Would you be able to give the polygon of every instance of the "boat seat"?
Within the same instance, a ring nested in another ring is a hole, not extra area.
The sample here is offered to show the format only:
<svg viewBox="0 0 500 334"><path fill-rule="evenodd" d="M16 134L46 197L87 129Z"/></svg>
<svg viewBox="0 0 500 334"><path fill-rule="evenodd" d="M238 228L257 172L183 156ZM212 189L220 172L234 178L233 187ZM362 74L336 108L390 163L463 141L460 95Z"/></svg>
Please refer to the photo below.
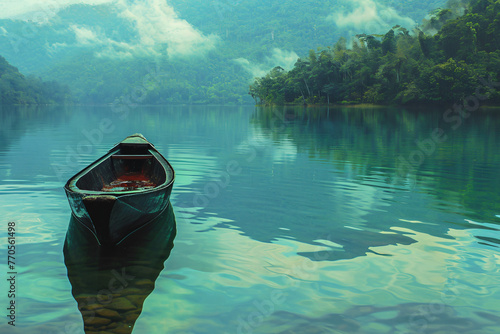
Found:
<svg viewBox="0 0 500 334"><path fill-rule="evenodd" d="M127 155L119 154L115 154L111 156L111 158L116 159L152 159L153 157L154 156L150 154L142 155Z"/></svg>

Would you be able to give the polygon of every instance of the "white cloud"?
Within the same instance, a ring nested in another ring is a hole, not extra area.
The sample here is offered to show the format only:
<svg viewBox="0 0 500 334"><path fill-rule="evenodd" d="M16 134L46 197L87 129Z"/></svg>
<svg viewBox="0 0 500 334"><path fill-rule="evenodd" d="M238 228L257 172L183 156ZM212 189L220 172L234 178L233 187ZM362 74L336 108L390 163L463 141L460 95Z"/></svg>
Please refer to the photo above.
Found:
<svg viewBox="0 0 500 334"><path fill-rule="evenodd" d="M268 62L270 62L274 63L278 66L280 66L286 70L291 70L297 61L297 59L300 57L293 51L282 50L278 48L274 48L270 57L268 57Z"/></svg>
<svg viewBox="0 0 500 334"><path fill-rule="evenodd" d="M280 66L286 70L291 70L299 57L294 51L282 50L278 48L274 48L271 53L271 55L267 57L264 63L259 64L251 63L248 59L244 58L240 58L234 59L235 62L243 67L247 71L252 74L253 78L265 76L271 69L277 66Z"/></svg>
<svg viewBox="0 0 500 334"><path fill-rule="evenodd" d="M85 45L88 44L92 44L96 42L100 42L95 32L91 29L86 27L74 25L73 25L69 27L75 34L77 42L77 43Z"/></svg>
<svg viewBox="0 0 500 334"><path fill-rule="evenodd" d="M50 18L54 16L57 12L66 7L73 4L84 4L95 5L113 2L116 0L2 0L0 3L0 19L11 18L18 18L30 20L41 23L46 21Z"/></svg>
<svg viewBox="0 0 500 334"><path fill-rule="evenodd" d="M20 0L26 4L36 4L48 13L54 15L62 8L74 3L98 4L111 3L120 17L128 21L136 32L136 38L126 42L114 39L97 26L79 25L70 25L67 30L75 36L76 46L81 47L96 47L96 55L102 57L124 58L139 55L167 55L171 57L191 55L202 55L215 47L219 41L219 37L215 35L204 35L185 20L180 18L172 7L164 0L137 0L133 1L125 0L49 0L42 4L37 0ZM25 16L23 19L39 24L50 22L50 17ZM47 47L51 52L55 52L61 44L54 48L52 46L59 43L55 42ZM14 13L17 6L9 6L9 12Z"/></svg>
<svg viewBox="0 0 500 334"><path fill-rule="evenodd" d="M218 41L218 37L214 35L205 36L188 23L186 20L180 19L172 7L167 4L166 0L137 0L130 4L125 0L120 0L118 5L122 8L121 16L133 22L138 32L141 46L148 48L152 51L156 50L158 45L166 45L167 52L170 56L195 54L203 53L208 50L213 49Z"/></svg>
<svg viewBox="0 0 500 334"><path fill-rule="evenodd" d="M50 55L51 55L58 52L61 49L68 47L68 44L66 43L51 43L53 44L46 43L45 46L46 49Z"/></svg>
<svg viewBox="0 0 500 334"><path fill-rule="evenodd" d="M71 25L69 30L75 34L77 46L84 47L94 46L98 48L95 54L97 57L120 58L129 58L135 55L149 55L150 51L138 44L131 44L114 40L108 37L97 29L85 26ZM57 51L57 48L61 46L69 46L66 44L55 43L49 46L52 51Z"/></svg>
<svg viewBox="0 0 500 334"><path fill-rule="evenodd" d="M349 28L356 29L356 33L384 33L395 25L400 25L407 28L413 27L416 23L409 17L402 16L390 7L386 7L377 3L373 0L355 0L347 2L349 9L344 7L336 12L328 16L328 20L334 21L337 26L341 28Z"/></svg>
<svg viewBox="0 0 500 334"><path fill-rule="evenodd" d="M266 70L262 65L256 64L252 64L248 59L244 58L238 58L233 60L235 62L244 68L245 70L251 74L253 78L265 76L268 71L268 69Z"/></svg>

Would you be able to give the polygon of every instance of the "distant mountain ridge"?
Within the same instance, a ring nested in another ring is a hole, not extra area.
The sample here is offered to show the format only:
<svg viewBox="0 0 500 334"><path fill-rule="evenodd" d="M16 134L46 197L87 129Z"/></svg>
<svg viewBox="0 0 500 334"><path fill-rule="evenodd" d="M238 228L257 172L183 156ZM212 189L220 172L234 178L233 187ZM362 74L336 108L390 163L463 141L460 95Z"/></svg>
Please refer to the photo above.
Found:
<svg viewBox="0 0 500 334"><path fill-rule="evenodd" d="M129 96L141 94L136 103L252 103L246 92L253 77L262 75L277 64L290 69L299 56L307 53L311 45L331 45L341 36L351 36L369 29L379 29L381 33L397 23L419 22L429 10L442 5L444 1L414 1L370 0L338 1L305 0L298 3L273 0L219 0L202 2L193 0L139 0L108 3L94 6L79 4L69 6L43 21L0 20L0 53L24 73L31 73L68 84L80 103L112 103Z"/></svg>
<svg viewBox="0 0 500 334"><path fill-rule="evenodd" d="M68 87L60 85L56 82L44 82L40 79L32 76L26 77L18 71L18 69L8 63L4 58L0 56L0 105L10 105L14 104L18 105L25 104L51 104L56 103L60 104L72 101Z"/></svg>

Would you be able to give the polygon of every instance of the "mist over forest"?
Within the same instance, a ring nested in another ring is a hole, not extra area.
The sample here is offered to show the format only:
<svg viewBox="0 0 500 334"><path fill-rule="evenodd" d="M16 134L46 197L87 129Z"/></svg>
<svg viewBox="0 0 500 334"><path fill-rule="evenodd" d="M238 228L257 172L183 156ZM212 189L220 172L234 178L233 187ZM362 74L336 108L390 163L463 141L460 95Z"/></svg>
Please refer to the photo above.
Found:
<svg viewBox="0 0 500 334"><path fill-rule="evenodd" d="M411 31L399 25L393 26L386 34L358 34L351 43L342 36L334 46L310 51L308 56L299 59L290 72L277 66L263 77L257 78L250 88L250 93L257 103L266 105L301 104L357 104L364 103L388 105L431 104L457 104L461 100L465 108L476 107L480 100L492 105L500 102L500 94L495 89L500 71L500 51L498 47L500 32L500 1L475 0L469 3L454 2L455 6L433 11L431 18Z"/></svg>
<svg viewBox="0 0 500 334"><path fill-rule="evenodd" d="M44 6L28 11L15 8L0 15L0 55L23 74L41 82L55 82L62 87L64 97L48 99L54 101L67 101L67 86L74 102L84 104L104 104L130 100L146 104L186 103L197 104L243 104L254 103L247 90L256 77L261 77L277 66L292 71L299 57L307 57L310 51L333 46L343 37L347 48L352 48L356 35L362 34L383 36L397 24L412 33L416 25L428 35L435 35L445 21L464 14L464 1L443 1L383 0L327 1L311 0L296 2L285 2L274 0L249 0L201 2L192 0L170 0L112 1L89 1L47 2ZM437 8L452 8L445 16L438 17L440 12ZM18 89L11 82L3 86ZM34 99L26 99L25 103L33 103Z"/></svg>

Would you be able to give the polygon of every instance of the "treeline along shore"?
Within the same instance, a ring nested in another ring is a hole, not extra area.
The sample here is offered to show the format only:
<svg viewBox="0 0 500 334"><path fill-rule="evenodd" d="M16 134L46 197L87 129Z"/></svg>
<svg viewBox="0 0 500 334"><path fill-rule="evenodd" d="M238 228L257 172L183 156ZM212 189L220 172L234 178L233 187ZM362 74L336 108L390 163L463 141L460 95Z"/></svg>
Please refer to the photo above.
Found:
<svg viewBox="0 0 500 334"><path fill-rule="evenodd" d="M312 104L358 104L365 103L391 105L442 104L457 103L471 96L480 96L484 105L498 105L500 101L500 85L498 81L500 70L500 0L472 0L459 8L439 9L433 12L431 18L412 31L400 26L395 26L384 35L362 33L355 37L350 48L345 38L340 38L335 45L310 51L308 56L298 59L293 69L288 72L278 65L263 77L255 79L248 93L261 105Z"/></svg>

